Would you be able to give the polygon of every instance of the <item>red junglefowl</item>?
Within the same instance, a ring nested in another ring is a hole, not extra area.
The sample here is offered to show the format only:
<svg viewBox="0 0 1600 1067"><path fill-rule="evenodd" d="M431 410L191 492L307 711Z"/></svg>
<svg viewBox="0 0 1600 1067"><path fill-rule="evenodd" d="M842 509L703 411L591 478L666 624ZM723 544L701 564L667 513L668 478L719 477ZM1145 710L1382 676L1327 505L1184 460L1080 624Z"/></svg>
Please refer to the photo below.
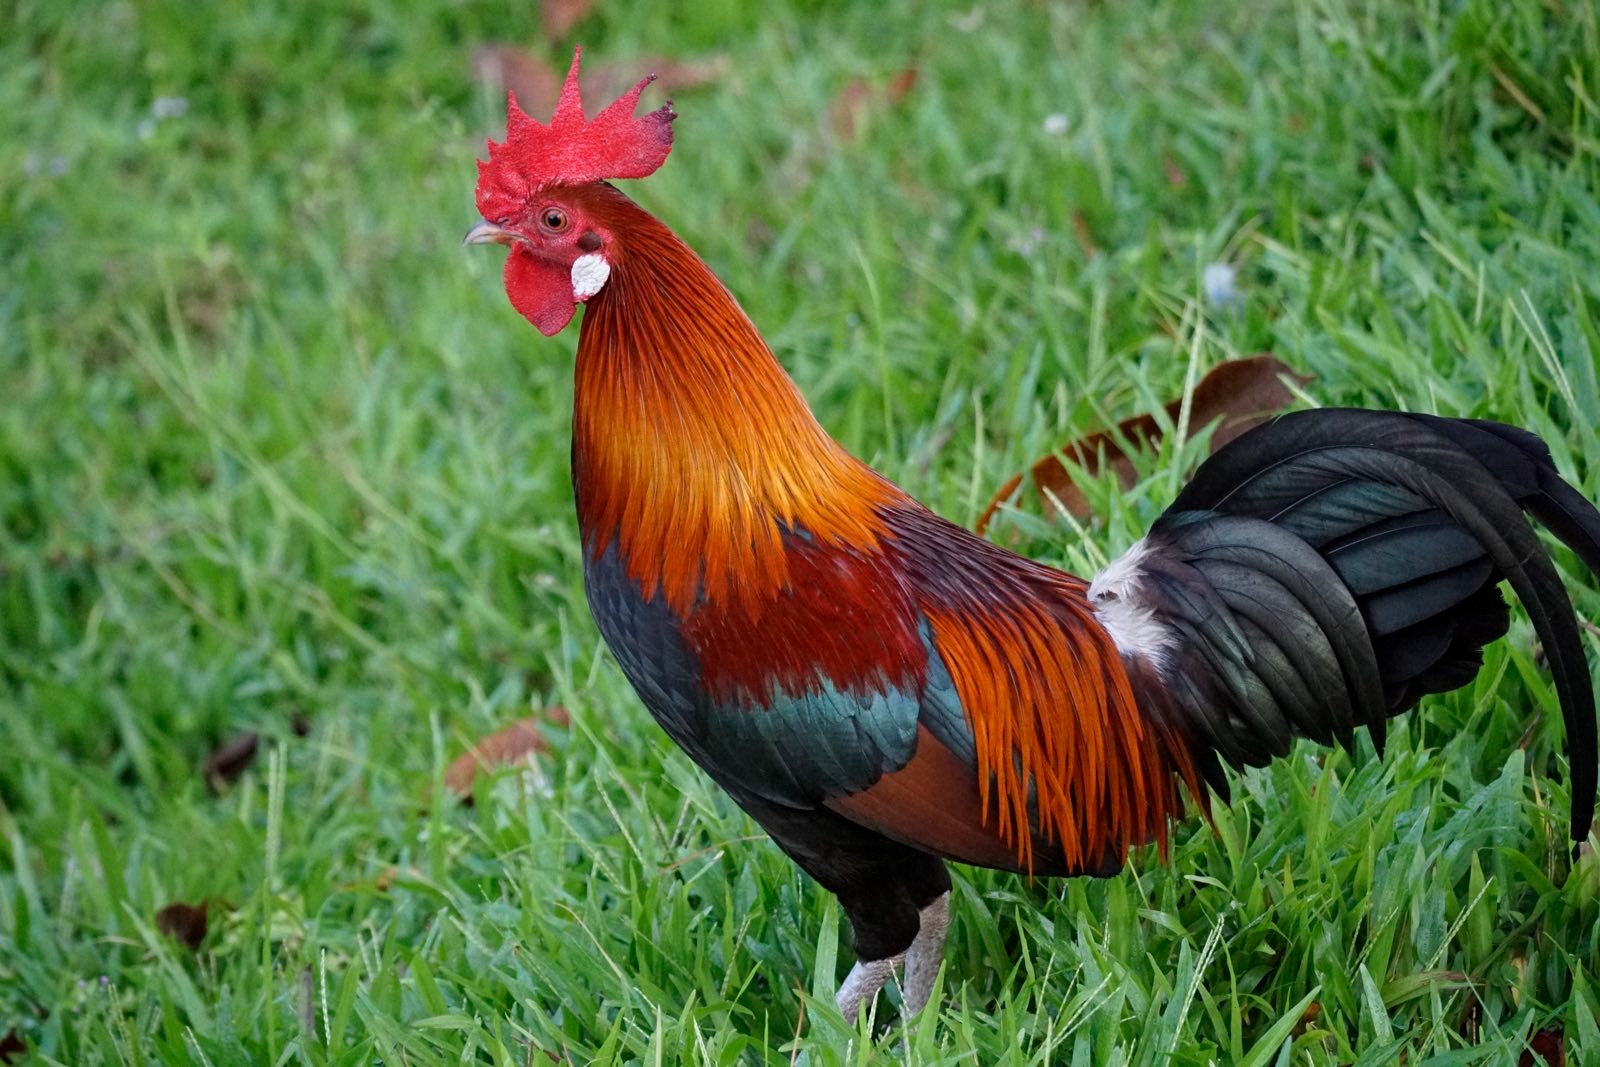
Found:
<svg viewBox="0 0 1600 1067"><path fill-rule="evenodd" d="M939 966L948 919L948 860L1042 876L1113 875L1134 846L1164 841L1189 796L1228 795L1227 767L1258 766L1287 752L1296 737L1346 743L1363 726L1381 750L1386 719L1475 677L1486 645L1508 631L1502 580L1518 593L1544 646L1565 719L1574 837L1583 839L1594 815L1597 763L1592 683L1572 606L1526 511L1600 571L1600 513L1557 475L1545 444L1528 432L1495 423L1359 410L1313 410L1276 419L1214 454L1144 538L1090 582L1017 556L937 516L832 441L732 295L678 236L607 182L652 174L672 147L672 105L634 116L646 79L590 121L580 104L576 56L551 123L535 122L510 99L507 136L478 167L479 222L465 240L507 246L504 281L511 304L546 335L556 335L586 303L577 355L572 470L589 603L603 638L659 725L810 875L837 896L850 921L858 960L837 994L840 1010L853 1020L903 961L902 997L910 1013L926 1004Z"/></svg>

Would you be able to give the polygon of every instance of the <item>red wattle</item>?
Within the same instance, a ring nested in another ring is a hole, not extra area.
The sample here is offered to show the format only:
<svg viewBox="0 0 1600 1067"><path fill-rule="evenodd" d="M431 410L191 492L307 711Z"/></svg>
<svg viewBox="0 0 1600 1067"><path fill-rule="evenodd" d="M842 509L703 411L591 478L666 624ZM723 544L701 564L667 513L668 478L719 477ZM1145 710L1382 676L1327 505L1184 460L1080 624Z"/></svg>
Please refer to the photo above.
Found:
<svg viewBox="0 0 1600 1067"><path fill-rule="evenodd" d="M504 278L507 294L514 307L546 336L555 336L569 323L576 308L568 270L514 246L506 260Z"/></svg>

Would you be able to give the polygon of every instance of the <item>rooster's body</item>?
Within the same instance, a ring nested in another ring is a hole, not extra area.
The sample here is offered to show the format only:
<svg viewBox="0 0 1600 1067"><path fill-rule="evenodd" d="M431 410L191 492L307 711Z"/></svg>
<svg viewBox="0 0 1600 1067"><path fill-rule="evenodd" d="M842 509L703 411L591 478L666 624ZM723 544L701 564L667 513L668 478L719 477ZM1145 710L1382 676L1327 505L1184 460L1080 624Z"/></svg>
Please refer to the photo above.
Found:
<svg viewBox="0 0 1600 1067"><path fill-rule="evenodd" d="M1566 716L1575 837L1593 816L1596 764L1592 687L1571 606L1522 510L1530 511L1600 571L1600 514L1557 476L1538 438L1501 425L1353 410L1294 414L1244 436L1211 459L1148 536L1091 583L1014 555L938 517L844 451L825 433L729 292L673 233L600 178L643 176L667 154L670 111L630 118L637 90L586 127L574 126L576 64L555 120L546 129L514 109L508 146L494 146L478 190L485 222L469 238L511 244L506 283L515 306L551 334L586 300L576 375L573 473L590 605L606 642L657 721L848 913L860 961L839 995L851 1018L905 958L907 1004L915 1011L929 996L947 923L948 860L1043 875L1113 874L1133 846L1162 841L1189 795L1226 794L1225 766L1258 765L1285 752L1295 736L1340 742L1365 725L1381 747L1385 719L1475 676L1483 647L1508 629L1501 580L1517 591L1545 645ZM628 149L581 171L546 174L564 146L603 126Z"/></svg>

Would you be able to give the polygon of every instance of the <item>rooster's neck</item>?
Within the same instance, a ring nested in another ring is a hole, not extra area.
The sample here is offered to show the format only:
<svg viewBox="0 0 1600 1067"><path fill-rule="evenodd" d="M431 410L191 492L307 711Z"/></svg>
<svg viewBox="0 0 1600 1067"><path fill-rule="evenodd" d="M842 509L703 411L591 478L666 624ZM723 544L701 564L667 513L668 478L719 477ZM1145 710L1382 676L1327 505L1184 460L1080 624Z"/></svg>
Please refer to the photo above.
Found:
<svg viewBox="0 0 1600 1067"><path fill-rule="evenodd" d="M869 552L882 536L881 506L901 497L898 490L848 453L826 433L737 302L695 253L654 217L617 194L609 229L618 236L609 282L587 305L578 352L575 395L573 476L585 549L593 555L615 542L630 575L648 591L658 590L681 613L701 601L723 603L768 597L788 580L784 532Z"/></svg>

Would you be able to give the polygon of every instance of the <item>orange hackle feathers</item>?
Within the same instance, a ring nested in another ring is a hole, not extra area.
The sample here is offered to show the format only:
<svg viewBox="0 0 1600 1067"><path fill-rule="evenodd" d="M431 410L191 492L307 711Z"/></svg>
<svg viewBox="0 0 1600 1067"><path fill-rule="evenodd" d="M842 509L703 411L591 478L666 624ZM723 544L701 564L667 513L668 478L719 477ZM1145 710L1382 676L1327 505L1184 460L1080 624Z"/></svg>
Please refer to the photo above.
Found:
<svg viewBox="0 0 1600 1067"><path fill-rule="evenodd" d="M872 550L883 534L878 506L904 495L842 449L824 431L738 304L699 258L653 218L613 191L597 186L581 200L598 219L628 233L604 300L592 303L584 321L577 366L574 476L584 528L597 538L617 537L631 577L682 614L698 601L766 600L788 580L782 530L803 528L820 542Z"/></svg>
<svg viewBox="0 0 1600 1067"><path fill-rule="evenodd" d="M1177 739L1158 737L1151 723L1140 714L1123 664L1107 633L1094 622L1080 580L1038 567L1029 575L1030 595L997 597L988 604L976 596L928 613L938 645L968 717L976 744L980 802L986 823L992 814L997 834L1014 849L1021 869L1032 870L1033 834L1055 842L1067 870L1089 869L1120 861L1128 847L1155 840L1164 847L1169 821L1182 816L1181 778L1198 795L1195 772Z"/></svg>
<svg viewBox="0 0 1600 1067"><path fill-rule="evenodd" d="M642 92L657 76L649 74L592 120L586 119L579 89L580 47L575 53L553 116L548 126L533 119L518 106L514 93L508 93L507 133L504 143L488 142L490 160L478 162L477 207L485 219L496 220L518 212L541 186L557 183L577 185L601 180L644 178L660 167L671 150L673 113L670 103L639 118L632 115Z"/></svg>

